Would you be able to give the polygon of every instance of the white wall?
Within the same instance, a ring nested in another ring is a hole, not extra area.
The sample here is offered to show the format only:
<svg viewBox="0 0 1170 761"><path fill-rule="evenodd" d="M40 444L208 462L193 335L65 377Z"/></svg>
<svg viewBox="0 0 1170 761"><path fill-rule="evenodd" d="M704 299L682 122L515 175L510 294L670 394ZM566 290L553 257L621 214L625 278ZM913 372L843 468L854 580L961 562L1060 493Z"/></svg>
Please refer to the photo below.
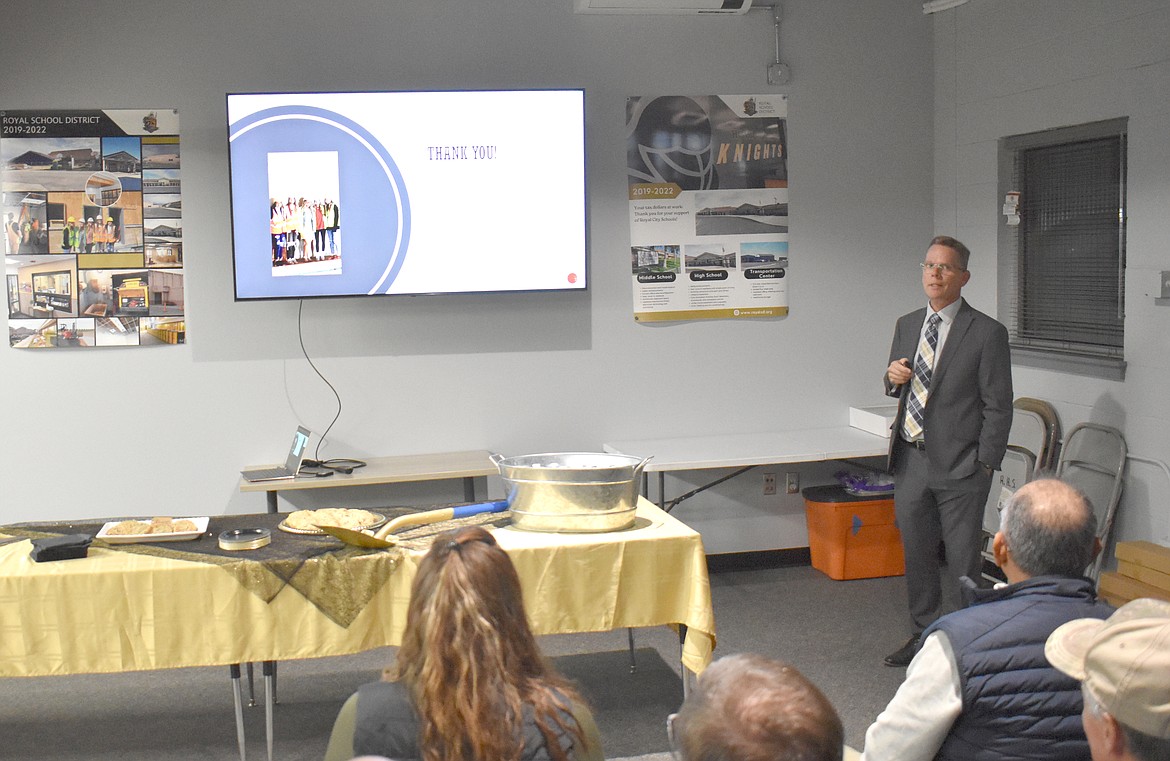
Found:
<svg viewBox="0 0 1170 761"><path fill-rule="evenodd" d="M0 32L0 108L177 107L181 113L189 343L186 347L77 353L0 350L1 430L0 522L130 514L199 515L263 510L263 497L237 493L238 468L279 458L293 425L324 431L334 412L332 397L299 355L296 303L233 303L224 98L226 91L582 86L586 87L593 274L588 294L323 300L304 304L305 344L344 398L344 411L322 455L374 455L486 447L506 453L598 448L606 440L846 424L848 405L881 403L879 382L895 317L921 301L916 265L931 234L932 25L915 0L786 0L782 47L794 77L786 88L768 88L764 72L774 50L770 12L731 18L579 16L569 0L367 0L234 2L6 0ZM790 94L791 315L783 320L646 326L632 321L623 126L626 95L667 93L730 94L779 91ZM761 501L758 488L736 488L706 503L727 503L707 542L745 549L803 544L800 500ZM665 398L682 400L684 388L713 385L745 391L719 403L644 402L637 389L666 388ZM775 536L736 528L736 516L779 515ZM449 490L400 490L382 500L459 499L458 485ZM99 49L104 72L85 63Z"/></svg>
<svg viewBox="0 0 1170 761"><path fill-rule="evenodd" d="M975 0L956 9L934 15L935 83L935 224L940 229L953 228L977 253L994 252L1000 216L996 184L997 139L1005 136L1128 115L1128 194L1125 351L1128 370L1122 383L1016 366L1014 373L1016 394L1053 401L1066 432L1079 422L1091 421L1120 428L1137 460L1131 461L1115 532L1119 540L1145 539L1170 544L1170 435L1170 308L1153 304L1161 270L1170 269L1170 80L1170 5L1163 0ZM971 299L994 312L994 277L971 281Z"/></svg>

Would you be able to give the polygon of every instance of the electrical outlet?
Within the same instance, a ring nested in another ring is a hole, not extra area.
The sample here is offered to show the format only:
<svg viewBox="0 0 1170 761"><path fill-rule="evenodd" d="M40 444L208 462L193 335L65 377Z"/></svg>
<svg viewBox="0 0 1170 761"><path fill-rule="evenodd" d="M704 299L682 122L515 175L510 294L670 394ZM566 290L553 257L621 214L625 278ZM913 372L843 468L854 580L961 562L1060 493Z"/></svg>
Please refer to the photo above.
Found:
<svg viewBox="0 0 1170 761"><path fill-rule="evenodd" d="M775 473L763 473L763 495L774 495L777 493L776 478Z"/></svg>
<svg viewBox="0 0 1170 761"><path fill-rule="evenodd" d="M800 489L799 484L799 473L793 472L786 473L786 494L794 494L798 493Z"/></svg>

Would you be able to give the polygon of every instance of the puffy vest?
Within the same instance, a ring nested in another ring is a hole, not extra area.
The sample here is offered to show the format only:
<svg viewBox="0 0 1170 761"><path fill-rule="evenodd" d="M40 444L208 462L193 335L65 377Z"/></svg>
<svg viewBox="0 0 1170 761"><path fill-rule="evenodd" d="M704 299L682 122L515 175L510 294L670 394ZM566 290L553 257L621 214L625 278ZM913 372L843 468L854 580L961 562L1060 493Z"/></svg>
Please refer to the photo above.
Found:
<svg viewBox="0 0 1170 761"><path fill-rule="evenodd" d="M941 761L1014 761L1019 760L1090 761L1090 753L1081 723L1082 700L1079 682L1051 667L1044 655L1045 640L1059 625L1078 618L1107 618L1114 609L1098 601L1091 580L1045 575L994 590L973 590L973 605L937 620L923 635L939 630L945 633L953 649L961 682L962 711L935 758Z"/></svg>
<svg viewBox="0 0 1170 761"><path fill-rule="evenodd" d="M418 742L420 724L408 688L400 682L374 682L359 687L353 745L355 755L380 755L399 761L417 761L423 757ZM525 706L523 728L524 740L523 761L547 761L551 758L543 735L535 723L533 712L529 706ZM567 733L560 733L557 739L562 748L569 752L573 745L573 737ZM562 717L572 724L572 715L565 711ZM554 723L553 731L559 731Z"/></svg>

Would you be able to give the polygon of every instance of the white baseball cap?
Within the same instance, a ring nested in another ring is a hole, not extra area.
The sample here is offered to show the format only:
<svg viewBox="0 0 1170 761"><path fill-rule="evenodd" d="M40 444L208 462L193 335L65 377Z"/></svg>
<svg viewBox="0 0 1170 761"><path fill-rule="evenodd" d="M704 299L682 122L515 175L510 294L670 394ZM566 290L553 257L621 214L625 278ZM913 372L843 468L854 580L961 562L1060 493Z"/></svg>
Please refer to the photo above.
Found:
<svg viewBox="0 0 1170 761"><path fill-rule="evenodd" d="M1059 626L1048 638L1045 649L1046 657L1055 668L1083 682L1105 710L1123 725L1154 738L1170 739L1170 602L1145 597L1125 604L1107 619L1078 619Z"/></svg>

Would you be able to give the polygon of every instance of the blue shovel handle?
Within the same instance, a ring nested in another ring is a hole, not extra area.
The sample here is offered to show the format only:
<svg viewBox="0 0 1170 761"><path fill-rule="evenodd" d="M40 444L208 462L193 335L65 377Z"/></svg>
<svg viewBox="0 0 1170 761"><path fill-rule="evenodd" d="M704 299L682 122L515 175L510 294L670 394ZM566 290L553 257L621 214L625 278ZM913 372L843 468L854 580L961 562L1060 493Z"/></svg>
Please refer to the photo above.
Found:
<svg viewBox="0 0 1170 761"><path fill-rule="evenodd" d="M455 519L486 513L502 512L508 509L510 504L509 500L500 500L496 501L458 506L453 508L452 518Z"/></svg>

